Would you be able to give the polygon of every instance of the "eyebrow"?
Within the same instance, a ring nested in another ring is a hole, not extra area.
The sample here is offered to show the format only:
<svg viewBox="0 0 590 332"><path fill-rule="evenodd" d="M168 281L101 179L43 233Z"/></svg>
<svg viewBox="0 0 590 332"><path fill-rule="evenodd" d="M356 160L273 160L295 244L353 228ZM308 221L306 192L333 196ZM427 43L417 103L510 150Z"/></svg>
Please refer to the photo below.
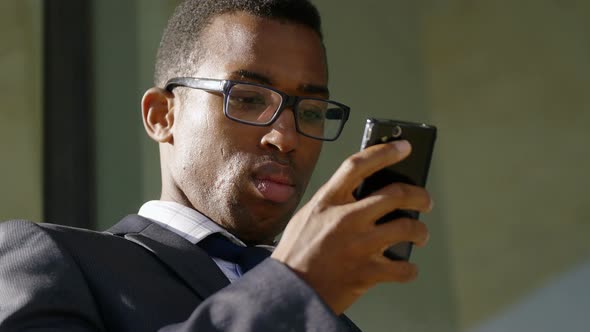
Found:
<svg viewBox="0 0 590 332"><path fill-rule="evenodd" d="M306 84L301 86L297 89L305 93L314 94L329 96L329 90L327 87L323 86L316 85L310 84Z"/></svg>
<svg viewBox="0 0 590 332"><path fill-rule="evenodd" d="M263 84L268 85L272 85L270 78L262 74L242 69L232 72L230 76L233 77L237 78L241 80L245 79L257 82Z"/></svg>
<svg viewBox="0 0 590 332"><path fill-rule="evenodd" d="M244 79L256 82L262 84L272 86L272 80L268 77L262 74L247 70L241 69L231 73L230 78L236 78L240 80L244 80ZM329 89L325 86L318 85L312 84L302 84L296 89L305 94L313 94L320 95L329 96Z"/></svg>

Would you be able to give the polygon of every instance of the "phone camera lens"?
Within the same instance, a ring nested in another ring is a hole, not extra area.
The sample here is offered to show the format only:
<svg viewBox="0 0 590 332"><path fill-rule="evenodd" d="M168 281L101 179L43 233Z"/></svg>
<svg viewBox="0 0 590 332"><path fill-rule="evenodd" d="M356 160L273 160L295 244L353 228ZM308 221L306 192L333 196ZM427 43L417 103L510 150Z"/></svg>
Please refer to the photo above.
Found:
<svg viewBox="0 0 590 332"><path fill-rule="evenodd" d="M392 134L391 132L392 137L397 138L399 138L402 134L402 129L401 127L396 125L396 126L392 128Z"/></svg>

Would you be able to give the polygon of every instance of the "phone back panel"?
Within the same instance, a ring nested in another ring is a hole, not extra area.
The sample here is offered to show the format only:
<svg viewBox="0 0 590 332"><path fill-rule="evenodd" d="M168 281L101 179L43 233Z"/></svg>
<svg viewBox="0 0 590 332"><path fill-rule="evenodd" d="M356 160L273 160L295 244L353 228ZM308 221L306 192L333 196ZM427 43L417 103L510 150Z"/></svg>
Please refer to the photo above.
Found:
<svg viewBox="0 0 590 332"><path fill-rule="evenodd" d="M366 179L357 190L355 194L356 198L362 198L379 189L391 183L400 182L425 187L437 132L436 127L423 124L392 120L378 119L368 119L365 129L361 149L374 145L402 139L409 141L412 146L412 152L407 158L398 163L378 171ZM383 254L393 260L409 260L412 248L412 243L400 243L390 247ZM419 215L417 211L401 210L395 210L380 218L376 223L382 223L403 217L418 219Z"/></svg>

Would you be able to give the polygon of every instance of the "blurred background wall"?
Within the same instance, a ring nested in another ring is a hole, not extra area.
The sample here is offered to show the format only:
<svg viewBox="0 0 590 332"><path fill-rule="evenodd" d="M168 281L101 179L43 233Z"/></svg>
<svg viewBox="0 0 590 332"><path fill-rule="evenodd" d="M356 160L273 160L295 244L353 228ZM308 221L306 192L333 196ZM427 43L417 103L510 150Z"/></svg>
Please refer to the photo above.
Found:
<svg viewBox="0 0 590 332"><path fill-rule="evenodd" d="M42 7L39 1L2 1L0 3L0 98L2 105L0 109L0 150L1 157L0 168L0 220L8 218L27 218L37 220L42 219L42 167L42 124L43 118L42 101Z"/></svg>
<svg viewBox="0 0 590 332"><path fill-rule="evenodd" d="M419 279L411 284L378 286L354 305L349 314L365 331L587 331L590 321L586 313L590 307L590 263L588 178L589 160L590 84L590 2L578 0L498 1L351 1L315 0L323 16L331 76L330 88L334 98L350 105L354 112L341 140L326 144L307 197L325 182L344 158L358 150L364 118L371 116L435 123L440 129L429 186L436 203L435 211L424 218L432 232L432 243L412 256L422 269ZM94 166L95 228L103 229L127 214L136 212L142 201L159 197L158 153L156 146L144 136L138 106L143 92L151 86L152 65L161 31L176 2L169 0L90 1L92 100L88 111L92 113ZM19 217L43 221L43 108L43 4L41 0L1 0L0 5L0 95L2 99L0 141L0 220Z"/></svg>

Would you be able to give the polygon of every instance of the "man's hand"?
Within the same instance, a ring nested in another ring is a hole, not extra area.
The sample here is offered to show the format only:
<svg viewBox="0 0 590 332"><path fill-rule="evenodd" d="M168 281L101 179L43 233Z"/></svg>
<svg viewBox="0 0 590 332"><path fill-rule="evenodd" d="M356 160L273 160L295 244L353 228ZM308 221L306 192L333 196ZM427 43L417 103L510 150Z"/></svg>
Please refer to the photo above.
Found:
<svg viewBox="0 0 590 332"><path fill-rule="evenodd" d="M363 199L357 201L353 196L353 192L360 184L364 178L385 167L400 161L410 154L411 146L404 140L391 143L372 146L348 158L340 167L332 177L291 220L272 256L287 265L313 288L338 316L369 289L379 283L386 282L408 282L417 276L417 268L414 264L403 261L393 261L383 256L384 250L393 244L401 242L413 242L418 246L424 246L429 238L426 226L421 221L405 218L397 219L377 226L374 221L395 209L404 209L426 212L430 211L432 204L429 194L422 188L401 183L391 184Z"/></svg>

